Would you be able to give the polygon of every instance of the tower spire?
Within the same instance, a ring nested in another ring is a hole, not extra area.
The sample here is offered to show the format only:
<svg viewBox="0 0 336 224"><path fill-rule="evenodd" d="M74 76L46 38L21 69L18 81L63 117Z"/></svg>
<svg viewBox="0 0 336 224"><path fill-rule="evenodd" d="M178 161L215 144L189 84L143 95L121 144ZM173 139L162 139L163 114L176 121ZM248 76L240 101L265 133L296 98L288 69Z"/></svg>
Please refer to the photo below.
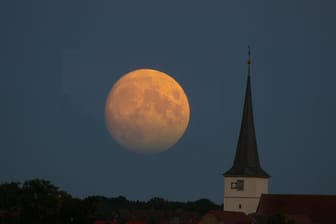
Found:
<svg viewBox="0 0 336 224"><path fill-rule="evenodd" d="M250 72L251 58L251 52L250 45L248 45L248 62L247 60L248 68L248 76L250 76Z"/></svg>
<svg viewBox="0 0 336 224"><path fill-rule="evenodd" d="M258 154L256 137L254 123L253 115L252 100L250 75L251 69L250 70L251 60L251 55L250 46L248 46L248 75L246 89L244 104L243 113L239 137L234 161L232 168L225 173L224 172L224 176L230 176L253 177L263 177L268 178L269 176L261 167Z"/></svg>
<svg viewBox="0 0 336 224"><path fill-rule="evenodd" d="M249 45L248 47L247 74L247 78L241 124L239 136L236 148L235 156L232 167L228 171L224 173L224 198L223 209L226 211L235 211L244 212L247 214L256 212L260 200L261 194L268 194L268 187L269 175L262 168L260 164L257 146L256 136L254 124L252 102L251 79L251 50Z"/></svg>

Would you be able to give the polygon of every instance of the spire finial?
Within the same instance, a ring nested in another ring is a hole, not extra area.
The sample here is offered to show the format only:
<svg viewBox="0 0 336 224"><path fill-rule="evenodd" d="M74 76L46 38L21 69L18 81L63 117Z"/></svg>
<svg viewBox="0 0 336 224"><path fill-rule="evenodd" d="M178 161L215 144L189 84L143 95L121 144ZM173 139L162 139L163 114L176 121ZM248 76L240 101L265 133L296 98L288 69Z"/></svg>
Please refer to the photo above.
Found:
<svg viewBox="0 0 336 224"><path fill-rule="evenodd" d="M248 67L248 76L250 76L250 72L251 58L251 52L250 45L248 45L248 63L247 61Z"/></svg>

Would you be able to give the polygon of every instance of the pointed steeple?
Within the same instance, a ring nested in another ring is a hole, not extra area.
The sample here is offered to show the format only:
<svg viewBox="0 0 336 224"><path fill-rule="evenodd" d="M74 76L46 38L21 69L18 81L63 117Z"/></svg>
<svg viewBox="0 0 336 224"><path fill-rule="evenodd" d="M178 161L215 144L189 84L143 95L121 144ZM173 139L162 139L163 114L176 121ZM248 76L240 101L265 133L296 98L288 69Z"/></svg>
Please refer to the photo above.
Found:
<svg viewBox="0 0 336 224"><path fill-rule="evenodd" d="M251 55L250 48L249 46L248 57L248 74L244 105L243 113L239 137L234 162L232 168L222 175L227 176L254 177L261 177L266 178L270 177L261 167L258 154L256 137L254 124L252 103L250 70L251 60Z"/></svg>

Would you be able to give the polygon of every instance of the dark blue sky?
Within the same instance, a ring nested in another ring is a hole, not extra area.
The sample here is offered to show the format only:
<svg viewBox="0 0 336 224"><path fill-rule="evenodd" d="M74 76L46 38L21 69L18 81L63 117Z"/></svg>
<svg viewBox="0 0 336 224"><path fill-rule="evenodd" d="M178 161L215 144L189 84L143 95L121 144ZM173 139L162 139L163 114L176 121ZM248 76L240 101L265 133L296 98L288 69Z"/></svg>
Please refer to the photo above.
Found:
<svg viewBox="0 0 336 224"><path fill-rule="evenodd" d="M182 201L208 198L218 203L223 203L223 173L231 167L238 137L247 75L247 44L252 46L252 85L255 121L260 158L263 168L272 176L270 180L270 193L336 194L336 176L335 172L336 138L335 64L336 56L335 2L306 0L268 1L230 1L216 0L124 1L19 1L9 0L0 2L0 91L1 101L0 120L0 182L21 181L33 178L44 178L76 196L83 197L90 195L118 196L123 195L132 200L146 200L155 196ZM105 125L104 116L105 99L113 83L122 75L134 69L144 67L158 69L171 75L182 85L188 96L191 108L191 118L189 126L182 140L168 151L158 155L139 155L121 149L110 136Z"/></svg>

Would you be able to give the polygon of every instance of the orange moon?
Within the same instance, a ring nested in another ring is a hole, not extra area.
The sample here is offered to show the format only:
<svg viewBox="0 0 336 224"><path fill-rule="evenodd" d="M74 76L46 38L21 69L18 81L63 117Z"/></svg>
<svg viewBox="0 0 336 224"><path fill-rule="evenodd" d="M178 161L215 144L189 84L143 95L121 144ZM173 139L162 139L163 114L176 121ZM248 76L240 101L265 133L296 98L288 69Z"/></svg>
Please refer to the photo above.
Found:
<svg viewBox="0 0 336 224"><path fill-rule="evenodd" d="M123 76L114 84L107 97L105 108L105 118L108 129L114 139L122 146L128 150L133 152L147 154L154 153L158 153L166 150L178 142L185 132L189 122L190 116L190 109L188 99L183 89L175 79L165 73L151 69L139 69L128 73Z"/></svg>

